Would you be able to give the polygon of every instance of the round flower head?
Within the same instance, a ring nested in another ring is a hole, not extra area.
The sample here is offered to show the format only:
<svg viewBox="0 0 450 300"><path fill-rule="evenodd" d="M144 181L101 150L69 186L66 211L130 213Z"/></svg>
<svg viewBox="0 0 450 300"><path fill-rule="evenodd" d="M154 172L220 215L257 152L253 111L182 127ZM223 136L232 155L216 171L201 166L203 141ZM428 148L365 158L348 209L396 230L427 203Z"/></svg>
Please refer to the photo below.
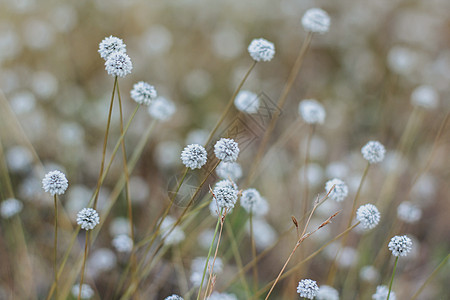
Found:
<svg viewBox="0 0 450 300"><path fill-rule="evenodd" d="M89 230L93 229L98 223L99 225L99 216L96 210L95 210L91 208L84 208L78 212L76 220L78 225L80 225L82 229Z"/></svg>
<svg viewBox="0 0 450 300"><path fill-rule="evenodd" d="M333 190L330 192L329 197L334 200L338 202L342 201L347 197L348 193L348 187L345 182L339 179L335 178L334 179L327 181L325 187L326 192L329 192L332 187L334 186Z"/></svg>
<svg viewBox="0 0 450 300"><path fill-rule="evenodd" d="M262 38L258 38L260 39L256 39L252 40L252 41L248 47L248 51L250 55L254 60L258 62L261 61L271 61L275 53L275 49L274 44Z"/></svg>
<svg viewBox="0 0 450 300"><path fill-rule="evenodd" d="M233 139L222 138L218 141L217 141L214 147L214 152L217 158L223 161L228 162L235 162L239 154L240 149L239 151L238 143L233 140Z"/></svg>
<svg viewBox="0 0 450 300"><path fill-rule="evenodd" d="M235 107L240 111L250 114L255 113L258 111L260 104L259 97L255 93L248 91L244 90L239 92L234 101Z"/></svg>
<svg viewBox="0 0 450 300"><path fill-rule="evenodd" d="M312 299L317 296L319 289L318 285L317 285L316 281L309 279L302 279L299 283L297 289L297 293L299 293L301 298L302 297L309 299Z"/></svg>
<svg viewBox="0 0 450 300"><path fill-rule="evenodd" d="M10 198L1 202L0 209L0 213L3 218L7 219L12 217L17 214L22 210L23 206L22 202L14 198Z"/></svg>
<svg viewBox="0 0 450 300"><path fill-rule="evenodd" d="M361 152L365 160L366 160L371 164L379 163L379 162L383 161L386 152L385 148L380 142L376 141L369 141L363 148L362 146Z"/></svg>
<svg viewBox="0 0 450 300"><path fill-rule="evenodd" d="M63 173L59 171L55 170L50 172L45 175L42 181L42 185L45 192L49 192L52 195L59 195L64 194L66 190L68 187L68 181Z"/></svg>
<svg viewBox="0 0 450 300"><path fill-rule="evenodd" d="M161 234L164 239L164 244L167 245L174 245L178 244L184 240L185 236L184 232L181 227L177 225L173 229L173 225L174 225L176 221L173 217L169 216L168 216L162 221L160 229L161 233Z"/></svg>
<svg viewBox="0 0 450 300"><path fill-rule="evenodd" d="M400 256L407 256L407 255L412 249L412 242L410 238L405 235L401 236L394 236L390 241L388 245L389 250L392 252L392 255L397 257Z"/></svg>
<svg viewBox="0 0 450 300"><path fill-rule="evenodd" d="M131 252L131 251L133 247L133 241L128 235L124 234L119 234L121 235L117 235L112 241L112 244L117 251L120 252L126 253Z"/></svg>
<svg viewBox="0 0 450 300"><path fill-rule="evenodd" d="M113 76L124 77L129 74L130 74L133 67L132 64L131 60L127 54L122 52L113 52L107 59L105 63L105 68L108 74Z"/></svg>
<svg viewBox="0 0 450 300"><path fill-rule="evenodd" d="M80 298L83 299L90 299L94 296L94 292L92 288L87 284L82 284ZM79 291L79 284L75 284L72 288L71 292L73 297L76 298L78 297Z"/></svg>
<svg viewBox="0 0 450 300"><path fill-rule="evenodd" d="M157 120L164 121L169 120L176 111L176 107L174 103L171 101L163 97L159 97L152 101L149 106L148 109L149 114L155 119Z"/></svg>
<svg viewBox="0 0 450 300"><path fill-rule="evenodd" d="M157 92L154 86L142 81L139 82L133 85L133 88L130 93L131 94L131 98L137 103L141 105L150 105L150 104L157 96Z"/></svg>
<svg viewBox="0 0 450 300"><path fill-rule="evenodd" d="M207 160L207 153L204 147L198 144L192 144L185 147L181 154L181 159L183 164L187 167L191 169L201 168L206 162Z"/></svg>
<svg viewBox="0 0 450 300"><path fill-rule="evenodd" d="M414 90L411 96L411 101L412 105L422 107L426 109L434 109L438 106L439 102L439 95L436 90L432 87L427 85L421 85Z"/></svg>
<svg viewBox="0 0 450 300"><path fill-rule="evenodd" d="M359 274L360 279L372 283L374 283L379 279L380 275L378 271L374 266L368 265L361 268Z"/></svg>
<svg viewBox="0 0 450 300"><path fill-rule="evenodd" d="M224 161L220 162L216 169L216 172L218 176L222 179L226 179L230 178L232 180L237 180L241 178L242 176L242 169L239 163L235 162L222 162Z"/></svg>
<svg viewBox="0 0 450 300"><path fill-rule="evenodd" d="M386 300L388 296L389 290L389 288L388 287L384 285L379 285L381 286L377 286L375 294L372 295L372 299L375 300ZM396 296L395 292L392 291L391 290L389 299L392 300L396 300Z"/></svg>
<svg viewBox="0 0 450 300"><path fill-rule="evenodd" d="M225 209L232 209L234 206L237 200L238 196L238 190L236 185L232 181L228 180L223 180L218 182L217 182L215 187L213 191L215 200L217 201L217 204L220 210Z"/></svg>
<svg viewBox="0 0 450 300"><path fill-rule="evenodd" d="M115 37L111 35L110 37L107 37L102 40L99 45L99 49L98 51L103 59L107 60L110 55L115 52L127 53L126 52L126 45L124 44L122 39Z"/></svg>
<svg viewBox="0 0 450 300"><path fill-rule="evenodd" d="M184 300L181 296L174 294L172 295L167 297L163 300Z"/></svg>
<svg viewBox="0 0 450 300"><path fill-rule="evenodd" d="M356 217L358 221L360 221L364 228L367 229L371 229L375 227L376 227L380 220L380 214L377 208L377 207L372 204L366 204L359 207L356 213Z"/></svg>
<svg viewBox="0 0 450 300"><path fill-rule="evenodd" d="M416 222L421 219L422 212L420 208L412 203L407 201L403 201L398 207L397 210L397 214L398 218L407 223L412 223Z"/></svg>
<svg viewBox="0 0 450 300"><path fill-rule="evenodd" d="M302 18L302 24L306 32L318 33L322 34L328 32L330 24L330 18L328 14L323 10L319 8L311 8L305 12Z"/></svg>
<svg viewBox="0 0 450 300"><path fill-rule="evenodd" d="M262 200L261 201L262 198L260 194L256 189L252 188L249 189L245 190L244 190L241 197L240 202L241 206L249 213L252 213Z"/></svg>
<svg viewBox="0 0 450 300"><path fill-rule="evenodd" d="M305 99L307 100L302 100L299 104L299 113L305 122L309 124L323 124L326 116L326 113L323 107L320 103L313 99Z"/></svg>
<svg viewBox="0 0 450 300"><path fill-rule="evenodd" d="M317 300L339 300L339 294L337 290L330 286L326 285L325 285L320 286L320 287L316 297Z"/></svg>

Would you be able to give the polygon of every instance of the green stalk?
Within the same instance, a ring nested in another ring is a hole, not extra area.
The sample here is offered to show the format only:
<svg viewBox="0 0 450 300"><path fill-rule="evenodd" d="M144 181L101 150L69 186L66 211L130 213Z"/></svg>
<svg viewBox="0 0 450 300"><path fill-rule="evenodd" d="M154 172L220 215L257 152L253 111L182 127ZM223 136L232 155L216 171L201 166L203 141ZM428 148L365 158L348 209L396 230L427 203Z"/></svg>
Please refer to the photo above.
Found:
<svg viewBox="0 0 450 300"><path fill-rule="evenodd" d="M412 297L411 300L415 300L421 293L426 286L434 277L440 270L440 269L446 265L448 260L450 256L450 254L448 254L442 261L429 276Z"/></svg>
<svg viewBox="0 0 450 300"><path fill-rule="evenodd" d="M57 197L55 193L54 198L54 208L55 212L54 227L55 227L54 234L54 263L54 276L55 294L55 299L58 299L58 280L57 261L57 246L58 226L58 212Z"/></svg>
<svg viewBox="0 0 450 300"><path fill-rule="evenodd" d="M389 289L387 299L388 300L390 299L390 296L393 282L396 270L399 258L399 256L397 256L395 260L395 262L393 271L389 286Z"/></svg>

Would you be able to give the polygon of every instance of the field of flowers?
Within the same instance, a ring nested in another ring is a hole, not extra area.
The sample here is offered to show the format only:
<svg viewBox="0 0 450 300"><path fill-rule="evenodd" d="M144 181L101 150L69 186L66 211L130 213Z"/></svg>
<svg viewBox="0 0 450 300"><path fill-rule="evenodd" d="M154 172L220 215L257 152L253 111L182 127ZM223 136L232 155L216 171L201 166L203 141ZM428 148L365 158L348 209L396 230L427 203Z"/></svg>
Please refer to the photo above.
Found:
<svg viewBox="0 0 450 300"><path fill-rule="evenodd" d="M450 209L450 2L446 0L311 1L281 0L238 1L172 0L94 0L90 1L0 0L0 299L154 299L159 300L334 299L449 299Z"/></svg>

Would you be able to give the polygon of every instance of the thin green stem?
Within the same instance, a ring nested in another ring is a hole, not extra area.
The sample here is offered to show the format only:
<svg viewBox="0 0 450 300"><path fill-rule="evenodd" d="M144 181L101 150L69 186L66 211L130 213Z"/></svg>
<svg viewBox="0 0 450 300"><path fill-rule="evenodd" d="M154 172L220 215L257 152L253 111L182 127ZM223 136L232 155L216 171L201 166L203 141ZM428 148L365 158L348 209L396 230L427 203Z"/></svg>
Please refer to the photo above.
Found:
<svg viewBox="0 0 450 300"><path fill-rule="evenodd" d="M54 232L54 259L54 275L55 295L55 299L58 299L58 279L57 260L57 247L58 227L58 208L57 197L55 193L54 198L54 209L55 213L54 226L55 227Z"/></svg>
<svg viewBox="0 0 450 300"><path fill-rule="evenodd" d="M254 260L255 260L257 255L253 229L253 214L251 210L249 217L250 235L251 244L252 258ZM258 287L258 273L257 264L256 262L253 266L253 290L256 291L257 291Z"/></svg>
<svg viewBox="0 0 450 300"><path fill-rule="evenodd" d="M111 120L113 104L115 92L115 90L118 80L117 75L114 80L114 84L111 98L108 116L107 123L104 140L102 153L102 157L100 170L99 177L95 193L93 208L96 209L97 205L99 191L101 186L101 181L103 173L104 165L105 160L107 143L109 132Z"/></svg>
<svg viewBox="0 0 450 300"><path fill-rule="evenodd" d="M450 254L448 254L442 261L433 271L412 297L411 300L415 300L420 295L423 290L428 284L436 275L440 270L442 268L446 265L448 260L450 256Z"/></svg>
<svg viewBox="0 0 450 300"><path fill-rule="evenodd" d="M84 276L86 262L88 253L89 235L89 231L86 231L85 244L84 254L82 266L81 273L80 281L79 286L78 300L82 299L81 298L81 295L82 287Z"/></svg>
<svg viewBox="0 0 450 300"><path fill-rule="evenodd" d="M387 299L388 300L390 299L390 296L392 287L395 274L399 258L399 256L397 256L395 260L394 268L393 271L390 282L389 287L389 289Z"/></svg>

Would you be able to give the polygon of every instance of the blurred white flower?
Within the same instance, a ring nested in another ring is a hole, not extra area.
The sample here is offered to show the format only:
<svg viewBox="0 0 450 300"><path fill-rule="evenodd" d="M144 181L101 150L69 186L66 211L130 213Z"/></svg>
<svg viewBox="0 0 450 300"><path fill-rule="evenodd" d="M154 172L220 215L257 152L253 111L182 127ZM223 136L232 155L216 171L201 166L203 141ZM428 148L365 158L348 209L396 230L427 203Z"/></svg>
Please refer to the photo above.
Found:
<svg viewBox="0 0 450 300"><path fill-rule="evenodd" d="M117 251L119 252L130 253L133 247L133 241L128 235L124 234L120 234L120 235L115 236L112 241L112 244Z"/></svg>
<svg viewBox="0 0 450 300"><path fill-rule="evenodd" d="M421 85L414 89L414 90L411 95L411 101L412 105L421 107L427 109L434 109L438 107L439 103L439 95L437 91L431 86L427 85Z"/></svg>
<svg viewBox="0 0 450 300"><path fill-rule="evenodd" d="M372 299L375 300L386 300L388 296L389 292L389 288L388 287L384 285L379 285L381 286L377 286L375 294L372 295ZM389 299L392 300L396 300L396 293L391 290Z"/></svg>
<svg viewBox="0 0 450 300"><path fill-rule="evenodd" d="M155 88L151 85L146 82L142 81L141 81L134 84L132 89L130 93L132 99L137 103L141 105L145 105L148 106L157 96L157 92Z"/></svg>
<svg viewBox="0 0 450 300"><path fill-rule="evenodd" d="M95 294L93 289L87 284L82 283L81 290L80 298L83 299L91 299L94 295ZM73 297L76 298L78 297L79 293L79 284L76 284L72 287L71 292Z"/></svg>
<svg viewBox="0 0 450 300"><path fill-rule="evenodd" d="M126 44L124 44L122 39L115 37L111 35L111 36L104 38L99 44L99 49L98 51L100 55L103 59L107 60L111 54L118 52L119 53L126 53Z"/></svg>
<svg viewBox="0 0 450 300"><path fill-rule="evenodd" d="M255 93L245 90L241 91L240 91L234 100L234 104L236 108L240 111L250 114L256 113L258 111L260 104L259 97Z"/></svg>
<svg viewBox="0 0 450 300"><path fill-rule="evenodd" d="M275 49L274 44L262 38L258 38L260 39L256 39L252 40L252 41L248 47L248 51L250 55L254 60L258 62L261 61L268 61L272 60L272 59L275 54Z"/></svg>
<svg viewBox="0 0 450 300"><path fill-rule="evenodd" d="M14 198L9 198L7 199L2 201L0 207L0 213L3 218L7 219L12 217L17 214L22 210L23 206L22 202Z"/></svg>
<svg viewBox="0 0 450 300"><path fill-rule="evenodd" d="M348 195L348 187L345 182L337 178L334 178L334 179L327 181L325 186L325 190L327 193L331 190L329 197L334 200L338 202L340 202L344 200ZM333 188L333 190L330 189Z"/></svg>
<svg viewBox="0 0 450 300"><path fill-rule="evenodd" d="M318 33L322 34L328 32L330 25L330 18L327 12L319 8L311 8L305 12L302 18L302 24L305 30L305 31L309 32Z"/></svg>
<svg viewBox="0 0 450 300"><path fill-rule="evenodd" d="M316 297L317 300L339 300L339 292L334 288L330 286L326 285L321 285L319 288L319 290Z"/></svg>
<svg viewBox="0 0 450 300"><path fill-rule="evenodd" d="M416 205L408 201L403 201L397 208L397 215L399 219L407 223L414 223L420 220L422 213L421 209Z"/></svg>
<svg viewBox="0 0 450 300"><path fill-rule="evenodd" d="M160 96L150 103L148 110L149 114L155 119L162 121L166 121L169 120L176 111L176 107L174 103L170 100L166 98Z"/></svg>
<svg viewBox="0 0 450 300"><path fill-rule="evenodd" d="M105 62L105 69L109 75L114 76L120 77L124 77L129 74L130 74L133 68L131 60L127 54L125 53L119 52L115 52L108 56L108 57L106 61Z"/></svg>
<svg viewBox="0 0 450 300"><path fill-rule="evenodd" d="M276 240L278 235L274 228L265 220L262 218L258 217L252 219L253 227L253 235L257 249L263 250L270 246L274 244ZM250 225L249 220L246 225L247 231L249 234L250 230Z"/></svg>
<svg viewBox="0 0 450 300"><path fill-rule="evenodd" d="M323 124L326 116L326 113L322 105L317 101L313 99L305 99L307 100L302 100L299 104L299 113L300 115L306 123L311 124Z"/></svg>
<svg viewBox="0 0 450 300"><path fill-rule="evenodd" d="M232 162L236 161L240 151L238 145L239 144L232 139L224 138L219 139L214 146L214 152L217 158L223 161L228 162Z"/></svg>
<svg viewBox="0 0 450 300"><path fill-rule="evenodd" d="M216 168L216 174L222 179L230 179L234 181L235 181L241 178L243 174L242 169L239 163L235 162L227 162L221 161L217 167Z"/></svg>
<svg viewBox="0 0 450 300"><path fill-rule="evenodd" d="M379 163L379 162L383 161L386 152L385 148L380 142L376 141L369 141L366 145L362 147L361 152L365 160L366 160L371 164Z"/></svg>

